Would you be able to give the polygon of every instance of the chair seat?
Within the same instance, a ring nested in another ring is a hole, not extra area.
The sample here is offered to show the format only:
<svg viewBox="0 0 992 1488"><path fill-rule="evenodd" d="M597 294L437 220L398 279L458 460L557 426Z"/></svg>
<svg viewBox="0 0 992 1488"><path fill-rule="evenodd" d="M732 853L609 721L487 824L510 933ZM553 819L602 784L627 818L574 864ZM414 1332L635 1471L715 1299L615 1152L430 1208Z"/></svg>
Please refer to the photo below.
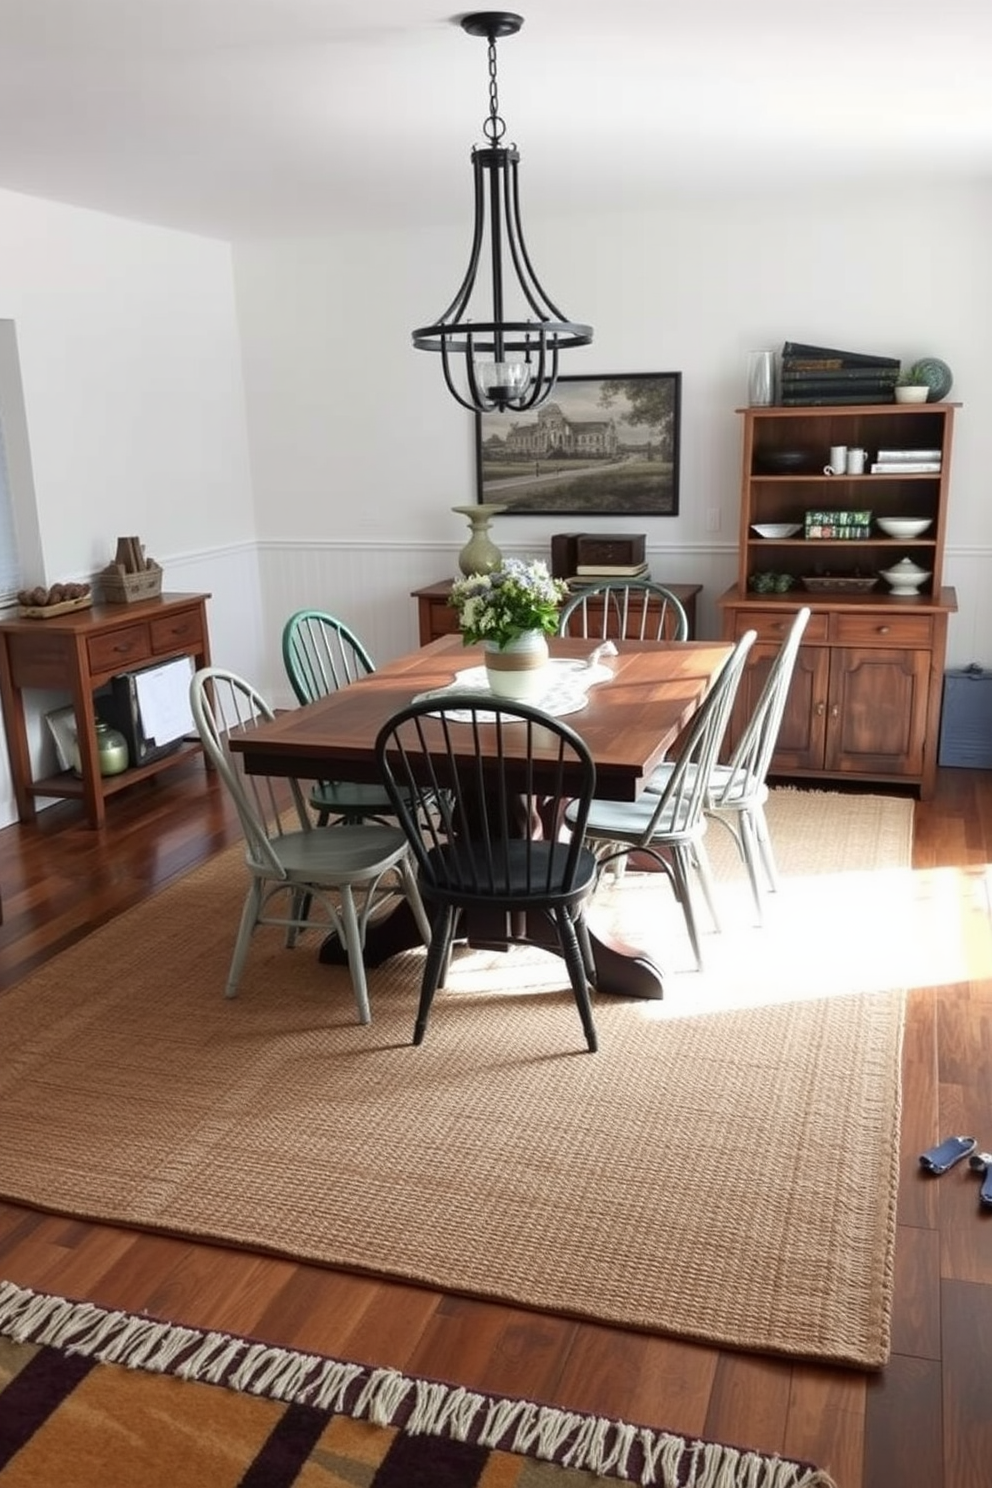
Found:
<svg viewBox="0 0 992 1488"><path fill-rule="evenodd" d="M422 896L442 902L450 900L465 904L472 900L504 909L527 908L538 892L544 904L576 902L587 894L597 877L598 863L592 852L583 847L572 864L563 845L541 842L511 841L503 844L498 863L502 881L493 882L493 852L490 844L475 845L470 841L457 840L434 848L428 853L419 880ZM476 895L467 894L466 885L478 884Z"/></svg>
<svg viewBox="0 0 992 1488"><path fill-rule="evenodd" d="M391 814L391 806L388 795L384 789L375 785L365 785L349 782L322 782L311 790L309 798L312 805L319 809L329 810L344 815L366 813L378 813Z"/></svg>
<svg viewBox="0 0 992 1488"><path fill-rule="evenodd" d="M711 772L707 798L708 809L739 809L746 805L765 804L769 796L769 790L765 782L747 773L733 770L729 766L717 765Z"/></svg>
<svg viewBox="0 0 992 1488"><path fill-rule="evenodd" d="M359 825L339 827L330 836L319 831L301 831L287 832L269 841L286 875L301 882L323 882L331 873L336 882L364 879L371 873L385 871L397 864L407 851L406 837L400 829L386 826Z"/></svg>
<svg viewBox="0 0 992 1488"><path fill-rule="evenodd" d="M767 786L753 777L724 765L716 765L710 772L707 793L707 808L713 810L722 807L729 809L738 809L746 803L765 804L769 794ZM671 774L672 764L662 763L652 774L645 789L646 793L661 794Z"/></svg>
<svg viewBox="0 0 992 1488"><path fill-rule="evenodd" d="M658 806L658 792L651 794L645 792L637 802L614 802L596 799L591 806L587 827L587 836L637 844L642 844ZM653 824L653 835L663 836L667 839L680 838L685 835L700 836L700 824L693 821L693 813L684 800L676 800ZM574 825L569 807L564 815L568 826Z"/></svg>

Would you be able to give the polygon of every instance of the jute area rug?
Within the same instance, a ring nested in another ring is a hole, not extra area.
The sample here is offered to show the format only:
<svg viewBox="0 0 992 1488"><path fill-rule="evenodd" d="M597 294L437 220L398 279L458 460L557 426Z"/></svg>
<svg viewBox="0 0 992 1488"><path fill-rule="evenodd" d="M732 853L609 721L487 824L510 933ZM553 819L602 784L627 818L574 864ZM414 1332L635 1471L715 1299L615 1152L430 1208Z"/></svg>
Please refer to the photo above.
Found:
<svg viewBox="0 0 992 1488"><path fill-rule="evenodd" d="M182 1327L0 1284L0 1479L9 1488L61 1484L84 1488L177 1488L184 1484L217 1488L359 1488L581 1488L628 1483L688 1488L832 1488L831 1480L811 1465L506 1397L494 1397L418 1377Z"/></svg>
<svg viewBox="0 0 992 1488"><path fill-rule="evenodd" d="M864 915L874 876L909 883L911 803L894 799L777 792L772 822L783 868L804 891L783 895L777 913L802 913L801 952L771 922L759 930L737 906L722 937L729 1007L717 1012L712 973L676 975L663 1003L596 998L600 1053L588 1055L559 960L541 951L460 954L420 1049L409 1044L424 952L403 954L369 976L374 1022L360 1028L345 972L319 965L309 946L286 952L277 931L257 933L237 1000L221 992L245 884L239 850L231 851L89 937L0 999L0 1194L56 1212L222 1241L567 1314L744 1349L879 1367L888 1358L897 1164L902 994L862 980L856 937L842 966L838 925ZM654 934L667 922L672 948L682 931L663 878L632 875L606 897L650 905ZM833 987L816 987L819 950L831 944ZM732 855L721 897L731 904L740 888ZM845 872L857 882L845 899Z"/></svg>

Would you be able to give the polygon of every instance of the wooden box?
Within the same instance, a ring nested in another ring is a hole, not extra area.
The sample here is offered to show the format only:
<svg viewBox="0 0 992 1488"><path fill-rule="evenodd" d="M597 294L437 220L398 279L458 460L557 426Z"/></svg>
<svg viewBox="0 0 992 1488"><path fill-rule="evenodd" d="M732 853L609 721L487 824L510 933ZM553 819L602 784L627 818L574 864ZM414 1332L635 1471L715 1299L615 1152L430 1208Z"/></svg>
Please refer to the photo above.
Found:
<svg viewBox="0 0 992 1488"><path fill-rule="evenodd" d="M163 574L160 567L149 568L140 572L122 574L113 566L100 572L99 579L103 600L107 603L125 603L154 598L161 594Z"/></svg>
<svg viewBox="0 0 992 1488"><path fill-rule="evenodd" d="M578 534L576 541L576 567L583 566L605 569L615 566L633 566L645 563L646 539L645 534Z"/></svg>

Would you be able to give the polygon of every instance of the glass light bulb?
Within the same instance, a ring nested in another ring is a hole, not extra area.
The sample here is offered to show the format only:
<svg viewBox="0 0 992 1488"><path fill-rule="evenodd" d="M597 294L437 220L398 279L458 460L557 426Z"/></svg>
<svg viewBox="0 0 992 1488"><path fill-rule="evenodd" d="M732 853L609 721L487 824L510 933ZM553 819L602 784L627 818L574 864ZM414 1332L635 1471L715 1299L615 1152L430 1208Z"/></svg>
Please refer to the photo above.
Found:
<svg viewBox="0 0 992 1488"><path fill-rule="evenodd" d="M531 366L525 362L502 362L498 363L476 363L475 370L478 385L488 396L496 398L507 398L518 397L526 391L531 381Z"/></svg>

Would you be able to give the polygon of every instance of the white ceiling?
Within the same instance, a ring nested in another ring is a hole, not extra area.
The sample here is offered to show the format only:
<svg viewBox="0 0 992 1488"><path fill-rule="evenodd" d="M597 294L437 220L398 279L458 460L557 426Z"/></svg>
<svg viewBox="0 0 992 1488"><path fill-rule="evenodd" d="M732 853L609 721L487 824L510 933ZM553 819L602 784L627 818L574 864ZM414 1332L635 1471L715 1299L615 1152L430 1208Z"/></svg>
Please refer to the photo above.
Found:
<svg viewBox="0 0 992 1488"><path fill-rule="evenodd" d="M470 146L481 141L488 103L485 41L466 37L452 16L422 0L0 0L0 187L215 236L322 232L351 222L412 224L465 219L470 208ZM523 0L524 28L499 46L500 110L520 151L522 210L558 214L662 205L673 191L887 176L992 177L992 5L983 0L627 0Z"/></svg>

